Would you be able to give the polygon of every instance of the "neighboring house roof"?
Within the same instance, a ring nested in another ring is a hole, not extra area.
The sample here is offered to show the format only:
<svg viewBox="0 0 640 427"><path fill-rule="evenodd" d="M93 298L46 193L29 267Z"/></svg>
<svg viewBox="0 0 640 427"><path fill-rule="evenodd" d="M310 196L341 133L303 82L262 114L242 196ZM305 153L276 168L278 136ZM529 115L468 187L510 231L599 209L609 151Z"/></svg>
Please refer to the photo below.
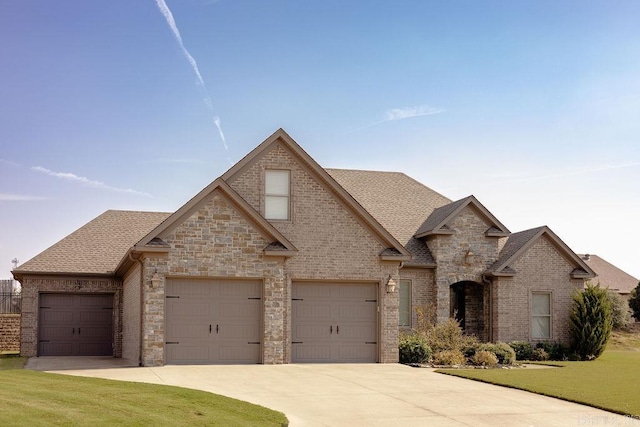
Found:
<svg viewBox="0 0 640 427"><path fill-rule="evenodd" d="M580 256L584 262L592 268L596 275L591 281L596 284L599 283L602 287L606 287L621 294L628 294L638 285L639 280L598 256L590 254L582 254Z"/></svg>
<svg viewBox="0 0 640 427"><path fill-rule="evenodd" d="M14 270L14 275L18 278L25 273L44 273L53 274L74 273L81 274L110 275L114 273L123 256L127 250L159 224L171 215L170 213L108 210L66 237Z"/></svg>
<svg viewBox="0 0 640 427"><path fill-rule="evenodd" d="M539 227L511 234L502 249L498 258L487 270L486 274L497 276L512 276L518 272L511 265L532 246L542 236L546 235L561 253L574 264L575 268L571 273L572 277L577 278L591 278L596 275L591 268L578 256L547 226Z"/></svg>
<svg viewBox="0 0 640 427"><path fill-rule="evenodd" d="M361 205L386 229L411 252L414 258L404 264L409 265L435 265L435 261L425 243L418 239L414 238L414 233L431 213L437 208L443 205L449 204L451 200L408 176L403 173L391 172L338 169L325 169L329 174Z"/></svg>
<svg viewBox="0 0 640 427"><path fill-rule="evenodd" d="M490 223L490 227L486 230L486 234L493 237L504 237L509 235L510 231L472 195L467 197L440 207L434 210L431 214L415 233L416 238L420 238L435 234L450 234L454 231L448 228L448 223L455 217L466 207L470 205L476 208L486 220Z"/></svg>

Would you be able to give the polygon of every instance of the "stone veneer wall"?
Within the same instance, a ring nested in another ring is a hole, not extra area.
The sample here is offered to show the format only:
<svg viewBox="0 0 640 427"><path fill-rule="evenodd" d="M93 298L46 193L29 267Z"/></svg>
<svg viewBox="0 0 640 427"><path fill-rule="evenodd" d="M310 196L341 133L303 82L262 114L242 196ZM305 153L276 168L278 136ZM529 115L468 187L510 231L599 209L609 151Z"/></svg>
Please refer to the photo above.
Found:
<svg viewBox="0 0 640 427"><path fill-rule="evenodd" d="M273 225L294 244L299 251L298 255L286 261L286 288L283 295L286 301L285 320L286 351L285 360L290 361L291 320L288 316L291 306L291 282L298 280L336 281L367 281L379 283L381 299L379 303L381 315L379 320L381 333L380 346L380 362L398 362L398 294L386 294L383 288L390 276L397 281L399 262L387 263L380 261L379 255L386 247L360 219L335 197L324 183L319 182L306 166L301 165L281 144L275 144L273 148L240 174L228 183L258 211L264 214L264 175L266 169L283 169L291 171L291 208L289 221L272 221Z"/></svg>
<svg viewBox="0 0 640 427"><path fill-rule="evenodd" d="M21 337L21 355L28 357L37 356L39 303L39 294L60 292L84 294L97 293L114 293L114 310L113 314L114 328L114 357L122 357L122 284L119 280L111 278L64 277L53 277L31 276L25 275L21 283L22 287L22 314Z"/></svg>
<svg viewBox="0 0 640 427"><path fill-rule="evenodd" d="M20 352L20 334L21 314L0 314L0 353L7 352Z"/></svg>
<svg viewBox="0 0 640 427"><path fill-rule="evenodd" d="M497 259L499 251L499 239L494 237L488 237L484 234L490 226L480 215L477 209L467 205L449 224L451 229L456 230L454 235L438 235L428 238L427 244L437 263L437 268L435 272L437 315L438 322L446 321L450 315L450 286L455 283L467 280L482 283L482 273ZM470 250L474 255L470 257L465 256Z"/></svg>
<svg viewBox="0 0 640 427"><path fill-rule="evenodd" d="M137 262L125 275L123 281L123 307L122 358L137 362L140 360L141 304L141 286L140 282L141 278L141 265Z"/></svg>
<svg viewBox="0 0 640 427"><path fill-rule="evenodd" d="M168 256L148 254L144 257L143 282L143 346L142 361L145 366L156 366L164 364L164 338L165 334L164 309L164 290L167 277L259 278L264 280L263 302L264 306L263 329L263 364L285 363L284 352L285 343L284 328L286 284L282 257L264 257L263 249L270 243L247 219L222 192L216 191L204 204L178 227L168 233L163 239L172 246Z"/></svg>
<svg viewBox="0 0 640 427"><path fill-rule="evenodd" d="M518 273L512 278L502 278L495 280L493 300L494 304L494 339L501 341L511 341L515 340L534 341L531 335L531 293L536 291L543 292L551 292L552 298L552 323L551 340L569 343L569 314L572 304L571 294L574 289L582 288L584 280L580 279L571 279L570 274L574 267L559 251L548 238L543 236L535 242L521 258L513 266Z"/></svg>

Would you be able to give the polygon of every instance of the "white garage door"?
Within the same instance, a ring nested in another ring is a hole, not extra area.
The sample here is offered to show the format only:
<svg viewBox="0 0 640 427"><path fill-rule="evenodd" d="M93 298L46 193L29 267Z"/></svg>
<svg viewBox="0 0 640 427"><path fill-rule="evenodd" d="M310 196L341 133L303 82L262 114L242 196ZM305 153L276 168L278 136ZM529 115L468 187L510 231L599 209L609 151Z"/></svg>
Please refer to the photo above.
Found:
<svg viewBox="0 0 640 427"><path fill-rule="evenodd" d="M166 343L165 347L166 363L171 364L245 364L261 362L261 320L262 308L261 295L262 281L169 279L166 288Z"/></svg>
<svg viewBox="0 0 640 427"><path fill-rule="evenodd" d="M293 283L292 294L292 362L317 363L365 363L377 361L377 285L365 283Z"/></svg>

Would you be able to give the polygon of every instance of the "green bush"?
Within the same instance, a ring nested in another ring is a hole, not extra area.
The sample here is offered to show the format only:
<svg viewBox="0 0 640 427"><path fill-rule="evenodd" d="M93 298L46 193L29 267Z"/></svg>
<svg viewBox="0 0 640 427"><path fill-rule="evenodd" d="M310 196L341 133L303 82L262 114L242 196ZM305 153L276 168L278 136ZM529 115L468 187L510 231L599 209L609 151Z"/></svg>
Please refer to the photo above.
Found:
<svg viewBox="0 0 640 427"><path fill-rule="evenodd" d="M471 359L472 363L477 366L485 366L492 367L498 364L498 360L495 354L492 352L484 350L480 350L475 353Z"/></svg>
<svg viewBox="0 0 640 427"><path fill-rule="evenodd" d="M612 325L611 307L607 293L607 290L588 283L586 287L583 291L576 291L573 296L573 305L570 315L570 331L572 339L572 349L584 360L591 360L600 356L604 350L611 333Z"/></svg>
<svg viewBox="0 0 640 427"><path fill-rule="evenodd" d="M549 357L549 360L556 360L560 361L567 360L569 356L570 352L569 347L562 343L558 342L539 342L536 344L536 348L541 348L545 350Z"/></svg>
<svg viewBox="0 0 640 427"><path fill-rule="evenodd" d="M492 353L496 356L499 363L506 365L511 365L515 363L516 357L515 351L507 344L503 342L494 343L488 343L480 344L477 348L476 352L483 351L488 351Z"/></svg>
<svg viewBox="0 0 640 427"><path fill-rule="evenodd" d="M617 292L612 291L608 291L609 302L611 306L612 316L613 328L618 329L627 329L631 321L631 309L627 301L620 296Z"/></svg>
<svg viewBox="0 0 640 427"><path fill-rule="evenodd" d="M549 360L549 354L542 348L535 348L532 352L531 360L536 361L545 361Z"/></svg>
<svg viewBox="0 0 640 427"><path fill-rule="evenodd" d="M632 312L633 317L638 321L640 321L640 281L637 286L631 292L630 298L628 302L630 308Z"/></svg>
<svg viewBox="0 0 640 427"><path fill-rule="evenodd" d="M456 365L463 365L466 363L466 359L463 353L459 350L443 350L438 352L434 353L433 358L433 363L436 365L445 365L449 366Z"/></svg>
<svg viewBox="0 0 640 427"><path fill-rule="evenodd" d="M531 360L533 349L530 343L525 341L514 341L509 343L509 345L514 351L516 356L516 360Z"/></svg>
<svg viewBox="0 0 640 427"><path fill-rule="evenodd" d="M432 351L428 345L425 338L416 333L410 333L408 334L401 334L399 342L399 349L400 363L405 364L416 364L427 363L431 357Z"/></svg>
<svg viewBox="0 0 640 427"><path fill-rule="evenodd" d="M457 350L462 351L470 347L474 347L478 343L478 339L474 336L465 335L460 325L456 320L451 318L444 322L438 323L436 320L435 309L429 305L425 307L418 307L416 310L417 322L414 331L422 336L424 336L428 345L435 352L446 350Z"/></svg>

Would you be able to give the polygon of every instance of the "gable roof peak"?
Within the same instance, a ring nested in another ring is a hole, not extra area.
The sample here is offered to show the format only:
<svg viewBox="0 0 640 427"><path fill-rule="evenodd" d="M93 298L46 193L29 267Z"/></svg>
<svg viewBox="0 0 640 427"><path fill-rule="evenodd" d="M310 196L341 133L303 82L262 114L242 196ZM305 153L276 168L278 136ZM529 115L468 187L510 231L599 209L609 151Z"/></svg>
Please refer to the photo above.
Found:
<svg viewBox="0 0 640 427"><path fill-rule="evenodd" d="M489 237L507 237L511 232L472 194L466 197L435 209L417 231L414 237L421 238L431 235L446 234L451 234L454 232L447 224L452 220L466 207L470 205L474 207L490 224L485 234Z"/></svg>

